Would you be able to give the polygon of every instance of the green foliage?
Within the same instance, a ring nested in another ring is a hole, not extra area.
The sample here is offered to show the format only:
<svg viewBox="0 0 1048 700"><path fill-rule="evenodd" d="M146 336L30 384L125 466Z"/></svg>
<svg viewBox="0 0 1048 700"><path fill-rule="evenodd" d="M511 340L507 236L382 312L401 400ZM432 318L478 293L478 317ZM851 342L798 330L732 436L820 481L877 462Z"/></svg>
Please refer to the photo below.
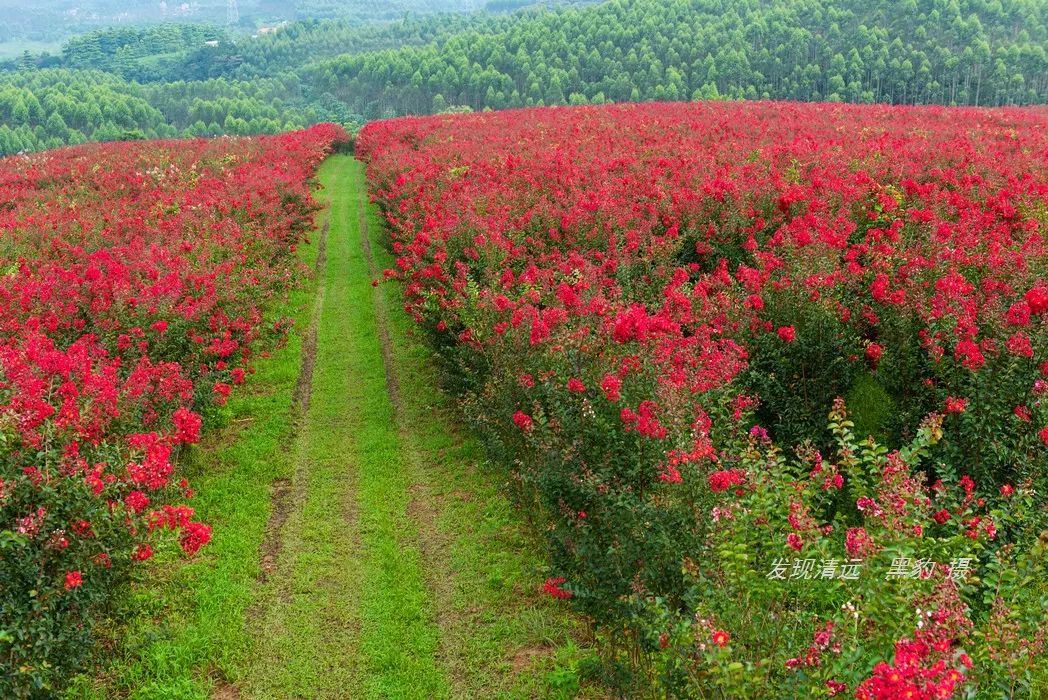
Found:
<svg viewBox="0 0 1048 700"><path fill-rule="evenodd" d="M73 69L95 69L115 74L127 79L146 81L164 76L163 57L208 47L208 42L229 41L224 31L204 25L185 25L165 24L152 27L103 30L72 38L65 45L62 50L63 66Z"/></svg>
<svg viewBox="0 0 1048 700"><path fill-rule="evenodd" d="M123 0L79 0L75 4L64 0L38 0L28 3L23 0L0 0L0 15L5 20L0 26L0 42L26 41L53 42L74 35L112 27L116 25L129 26L153 25L168 22L214 25L227 22L227 3L223 0L199 0L185 4L172 0L168 2L127 2ZM479 0L388 0L379 3L362 0L238 0L239 18L235 29L251 31L256 28L281 22L309 19L338 19L356 23L394 20L407 14L424 15L440 12L457 12L478 9L483 3Z"/></svg>
<svg viewBox="0 0 1048 700"><path fill-rule="evenodd" d="M988 498L985 507L956 482L929 491L916 467L943 436L940 417L929 417L910 444L893 454L872 440L856 442L842 401L830 413L830 427L839 446L832 463L803 448L790 458L768 441L749 435L737 444L738 468L747 475L744 491L725 491L716 500L705 546L684 554L682 568L689 586L682 603L644 593L633 595L635 633L622 644L636 658L644 658L633 684L670 697L823 697L829 682L844 683L852 693L869 675L880 650L889 665L896 643L919 639L927 646L915 663L929 670L924 678L936 679L933 663L940 662L966 680L967 697L1036 697L1047 681L1045 666L1027 652L1021 640L1036 638L1047 601L1045 543L1036 536L1044 521L1032 490L1023 487L1002 498ZM863 495L862 512L826 514L834 489L829 480L839 467L844 473L847 491ZM974 529L987 521L998 528L992 537ZM930 516L939 509L950 516L941 522ZM939 670L938 685L952 689Z"/></svg>
<svg viewBox="0 0 1048 700"><path fill-rule="evenodd" d="M222 79L205 81L161 83L139 85L103 72L51 69L7 74L0 82L0 156L86 142L159 138L277 133L332 119L349 123L354 119L343 108L340 112L324 101L312 106L304 100L293 80L266 79L247 82L233 82Z"/></svg>
<svg viewBox="0 0 1048 700"><path fill-rule="evenodd" d="M43 522L46 514L55 522L72 522L90 512L94 523L94 535L103 548L126 546L119 518L108 515L104 504L100 505L86 484L56 483L36 493L24 483L7 481L6 490L14 495L1 502L0 515L4 522L16 522L17 513L29 513L40 517L25 517L20 528L31 533L0 529L0 591L18 591L0 596L0 667L6 670L0 677L0 695L6 698L45 697L57 686L61 686L61 678L77 668L91 648L92 624L107 601L107 589L126 580L129 566L127 560L118 560L113 568L97 567L87 553L69 562L70 571L91 571L97 584L63 591L62 580L55 581L53 567L41 553L41 544L33 539L37 522ZM64 532L59 531L46 546L53 550L62 546Z"/></svg>
<svg viewBox="0 0 1048 700"><path fill-rule="evenodd" d="M847 403L850 408L855 425L854 433L862 438L872 436L882 443L886 441L886 427L893 413L894 401L876 377L869 373L862 373L856 379L847 396Z"/></svg>

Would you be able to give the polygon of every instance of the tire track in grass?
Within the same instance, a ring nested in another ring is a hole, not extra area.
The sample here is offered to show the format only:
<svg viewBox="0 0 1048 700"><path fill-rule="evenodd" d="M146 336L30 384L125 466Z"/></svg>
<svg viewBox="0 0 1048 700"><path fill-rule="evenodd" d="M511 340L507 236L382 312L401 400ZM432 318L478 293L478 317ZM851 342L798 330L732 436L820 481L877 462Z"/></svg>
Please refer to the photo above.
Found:
<svg viewBox="0 0 1048 700"><path fill-rule="evenodd" d="M448 695L445 677L435 660L436 631L414 541L417 537L406 514L407 503L405 473L396 433L391 430L393 411L385 390L386 378L371 311L366 264L359 252L355 189L360 183L353 159L334 156L323 167L320 174L330 206L328 251L324 274L325 292L317 322L317 348L311 398L295 447L298 486L305 493L300 506L287 519L280 563L274 576L280 591L260 631L261 648L244 690L248 698L442 697Z"/></svg>
<svg viewBox="0 0 1048 700"><path fill-rule="evenodd" d="M314 354L310 369L312 381L295 387L302 410L296 438L289 452L293 461L290 510L280 531L279 555L272 578L265 615L255 630L260 643L243 688L245 698L344 698L339 689L359 684L357 651L360 623L357 615L361 549L355 503L356 467L341 444L360 426L356 416L339 410L346 394L353 389L347 358L347 349L331 319L345 303L344 237L338 234L340 209L331 196L340 186L339 172L330 159L317 174L325 188L318 198L331 202L327 214L325 256L318 255L318 292L316 300Z"/></svg>
<svg viewBox="0 0 1048 700"><path fill-rule="evenodd" d="M410 497L406 513L418 526L419 537L417 545L426 562L425 582L436 601L436 623L441 634L438 651L442 665L448 670L452 694L456 697L467 697L467 683L464 670L449 643L449 632L454 628L452 599L455 574L450 570L445 557L451 540L435 527L439 514L434 495L423 470L422 457L412 430L408 428L408 412L401 399L397 370L403 369L396 366L390 336L389 320L384 293L375 293L373 297L378 339L386 378L386 390L392 406L398 436L405 444L411 476ZM357 187L357 201L359 240L371 280L381 280L381 272L377 267L372 249L366 186Z"/></svg>
<svg viewBox="0 0 1048 700"><path fill-rule="evenodd" d="M434 621L433 602L424 582L423 561L418 548L418 526L408 515L410 476L395 426L396 412L390 395L397 396L398 384L384 360L380 341L382 330L372 300L371 278L367 257L362 248L359 207L364 185L360 164L348 156L341 159L348 176L340 195L350 214L344 225L351 250L349 275L352 291L349 313L344 316L345 331L353 340L361 390L367 399L351 408L365 415L368 428L358 438L361 464L359 497L366 548L361 613L364 624L360 650L367 673L360 697L429 698L447 697L450 693L446 671L438 663L438 628Z"/></svg>
<svg viewBox="0 0 1048 700"><path fill-rule="evenodd" d="M330 222L325 220L319 233L314 271L317 282L314 301L308 327L302 339L300 368L292 396L292 409L295 433L301 428L302 420L309 407L317 349L317 320L322 309L325 289L324 280L327 241ZM271 512L267 523L260 556L259 584L265 584L275 569L283 547L284 535L283 528L292 510L305 499L301 488L303 480L301 473L296 472L293 479L281 478L274 481L271 487ZM265 616L266 597L260 596L248 611L248 624L253 624ZM292 487L296 484L300 486L296 492ZM291 451L285 445L285 452Z"/></svg>

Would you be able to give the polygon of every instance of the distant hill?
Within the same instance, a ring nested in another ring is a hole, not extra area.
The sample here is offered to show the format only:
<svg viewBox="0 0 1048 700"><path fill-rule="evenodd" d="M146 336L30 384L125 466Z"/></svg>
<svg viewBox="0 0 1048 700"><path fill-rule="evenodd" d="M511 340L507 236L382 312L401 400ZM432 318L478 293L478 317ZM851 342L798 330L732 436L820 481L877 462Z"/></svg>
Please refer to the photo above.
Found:
<svg viewBox="0 0 1048 700"><path fill-rule="evenodd" d="M396 21L362 23L348 19L281 23L249 35L214 24L168 24L100 30L70 39L59 54L29 55L0 65L0 154L128 135L162 136L260 133L330 120L350 124L405 114L563 104L710 99L765 99L995 106L1048 103L1048 2L1033 0L618 0L599 4L561 1L518 9L516 0L490 0L483 12L409 16ZM286 3L285 15L310 5L319 13L321 3ZM261 10L274 3L239 3Z"/></svg>

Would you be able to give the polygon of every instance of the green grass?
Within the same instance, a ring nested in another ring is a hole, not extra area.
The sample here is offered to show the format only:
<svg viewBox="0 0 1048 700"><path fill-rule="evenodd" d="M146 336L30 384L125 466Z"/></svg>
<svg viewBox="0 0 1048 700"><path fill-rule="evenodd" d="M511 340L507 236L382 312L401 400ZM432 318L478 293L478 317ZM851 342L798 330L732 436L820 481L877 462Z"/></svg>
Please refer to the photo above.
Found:
<svg viewBox="0 0 1048 700"><path fill-rule="evenodd" d="M326 264L317 279L295 292L281 312L294 312L300 329L316 314L317 349L310 404L300 417L291 405L304 342L300 334L258 366L258 374L230 401L227 427L211 435L186 466L201 494L194 504L215 529L213 543L188 565L173 556L154 565L129 602L140 612L114 632L121 655L101 676L82 679L75 697L203 698L230 684L245 698L319 698L566 697L589 694L581 678L590 652L580 646L581 624L564 606L537 591L545 575L540 547L501 488L505 475L484 466L481 447L457 422L453 405L439 390L429 350L411 337L412 323L401 308L395 284L371 285L371 266L388 267L392 261L378 243L381 228L374 210L366 210L373 260L369 262L362 240L363 167L349 156L335 156L321 167L322 199L330 202ZM279 511L287 515L276 541L266 527L272 515L271 486L277 479L287 484ZM280 548L263 583L259 558L264 542L280 541ZM307 263L316 259L316 245L302 246ZM400 389L388 391L387 371Z"/></svg>
<svg viewBox="0 0 1048 700"><path fill-rule="evenodd" d="M369 286L357 240L356 187L360 186L358 165L351 158L331 158L321 170L321 180L332 200L324 302L318 321L318 352L312 400L300 437L302 468L310 485L302 513L288 522L290 537L284 550L288 555L281 568L291 580L291 596L287 605L278 605L263 634L265 642L246 687L251 697L343 697L346 688L356 688L358 696L431 697L446 695L447 681L435 661L437 631L423 581L414 525L407 515L407 481L393 420L393 410L385 389L385 374L377 339Z"/></svg>

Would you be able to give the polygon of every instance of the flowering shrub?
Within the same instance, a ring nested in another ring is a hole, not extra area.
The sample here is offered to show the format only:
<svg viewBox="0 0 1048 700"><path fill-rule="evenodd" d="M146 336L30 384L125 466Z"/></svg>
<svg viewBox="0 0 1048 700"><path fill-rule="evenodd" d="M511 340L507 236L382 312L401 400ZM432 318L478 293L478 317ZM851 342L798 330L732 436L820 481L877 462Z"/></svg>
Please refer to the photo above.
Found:
<svg viewBox="0 0 1048 700"><path fill-rule="evenodd" d="M741 546L752 567L768 555L861 559L875 571L891 553L929 551L943 567L954 558L978 558L981 567L1036 566L1048 463L1048 247L1048 147L1045 110L982 110L756 103L628 105L399 119L368 125L357 138L375 197L389 221L397 268L386 273L405 280L406 307L438 347L467 415L549 531L556 592L653 656L633 672L680 689L715 686L740 692L739 674L768 682L809 683L815 664L796 663L790 676L756 634L780 635L778 622L716 607L741 595L719 550ZM1027 688L1044 680L1016 647L996 660L966 651L972 670L937 647L984 633L985 588L925 577L919 590L877 576L864 593L853 581L747 598L756 609L808 615L787 637L830 658L811 634L826 624L845 592L862 598L861 615L888 614L893 624L850 633L838 672L818 676L822 694L890 695L901 681L940 696L998 681L1007 663L1028 669ZM844 452L810 477L755 482L754 462L773 445L801 446L810 473L821 456ZM899 608L921 594L929 610L963 609L972 627L948 617L938 638L897 625ZM844 449L824 418L839 396L845 398L867 455ZM1043 609L1043 584L1014 608L1005 596L1001 605L1024 620ZM943 494L963 492L972 500L926 510L949 500L924 491L941 482ZM1028 505L1012 516L994 510L1015 496ZM767 523L741 517L736 499L757 499L749 508ZM1024 621L1015 638L1036 645ZM727 644L710 643L716 631L727 632Z"/></svg>
<svg viewBox="0 0 1048 700"><path fill-rule="evenodd" d="M1002 499L981 498L967 475L954 484L927 484L918 468L943 438L941 414L927 417L912 442L891 453L870 438L857 442L842 402L829 415L837 446L832 460L806 444L790 460L760 430L738 431L728 440L724 455L734 460L737 485L707 500L708 541L700 550L685 553L683 568L688 579L680 608L639 593L632 597L638 607L652 610L656 623L645 629L648 649L658 649L651 673L653 682L681 695L704 695L716 687L730 697L790 696L831 696L846 692L858 698L948 698L961 689L1033 697L1046 679L1042 660L1046 638L1043 623L1048 542L1037 540L1034 491L1027 485L1006 488ZM707 628L713 623L731 627L733 655L709 647ZM1005 617L1012 627L1008 643L999 636ZM1015 541L1033 543L1030 550L1017 550ZM651 640L656 634L667 636L657 647ZM1007 531L1012 542L999 542Z"/></svg>
<svg viewBox="0 0 1048 700"><path fill-rule="evenodd" d="M243 382L254 344L275 330L262 326L265 301L289 283L298 267L291 250L309 228L314 210L308 186L315 168L343 133L336 127L324 126L278 137L87 146L0 161L0 330L0 696L51 696L90 651L92 620L125 580L132 564L149 559L161 538L173 539L191 556L211 539L210 527L194 519L189 485L176 474L175 458L180 447L199 440L202 408L225 401L231 386Z"/></svg>

